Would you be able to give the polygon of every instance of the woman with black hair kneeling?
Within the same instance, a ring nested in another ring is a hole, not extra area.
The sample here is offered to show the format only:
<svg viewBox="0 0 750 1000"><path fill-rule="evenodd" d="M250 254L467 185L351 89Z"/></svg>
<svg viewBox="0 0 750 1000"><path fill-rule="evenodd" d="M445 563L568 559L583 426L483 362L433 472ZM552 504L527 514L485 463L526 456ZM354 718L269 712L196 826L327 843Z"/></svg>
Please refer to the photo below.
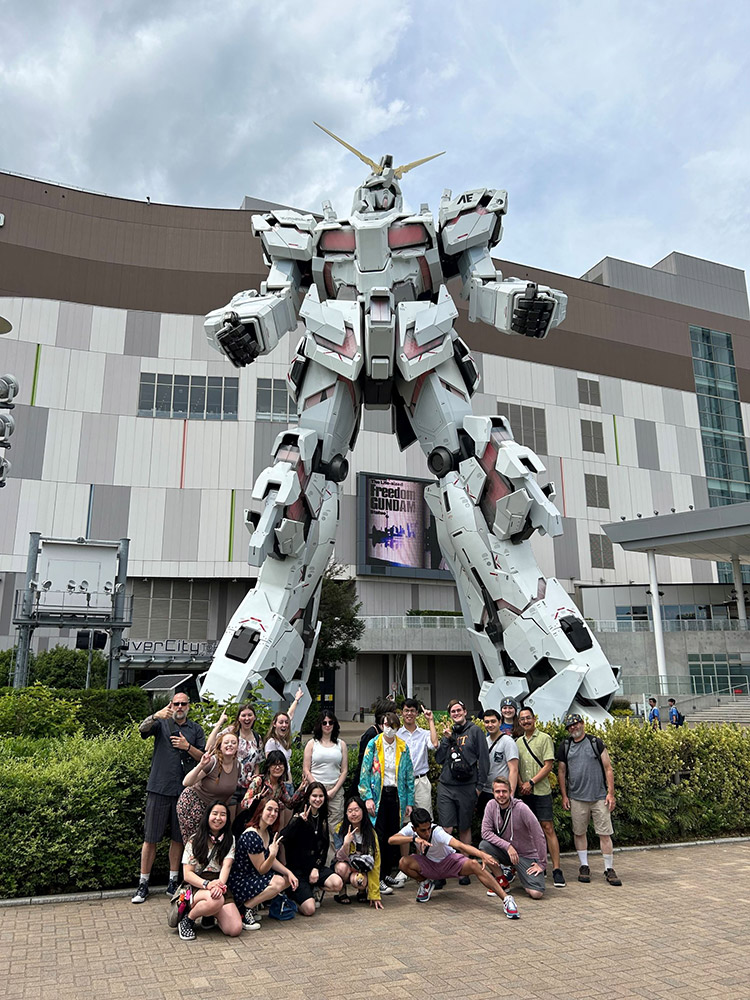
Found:
<svg viewBox="0 0 750 1000"><path fill-rule="evenodd" d="M235 859L229 878L229 886L242 912L242 927L248 930L261 929L255 908L261 904L270 901L290 887L296 890L299 880L277 857L281 841L280 834L276 832L279 814L279 805L275 799L264 800L260 799L250 809L241 811L235 820L234 831L237 838Z"/></svg>
<svg viewBox="0 0 750 1000"><path fill-rule="evenodd" d="M220 928L227 936L238 936L242 930L242 920L227 884L234 857L234 841L231 830L228 806L224 802L215 801L207 809L194 836L186 843L182 860L184 867L184 881L193 887L192 908L178 925L179 937L184 940L193 940L195 936L194 922L200 917L215 917Z"/></svg>
<svg viewBox="0 0 750 1000"><path fill-rule="evenodd" d="M336 832L335 841L337 851L334 859L336 872L343 880L343 891L333 898L339 903L350 904L351 900L347 894L347 886L351 885L359 890L356 898L358 902L369 902L375 909L382 909L380 885L380 853L377 836L368 816L364 802L357 794L349 798L345 804L345 817Z"/></svg>
<svg viewBox="0 0 750 1000"><path fill-rule="evenodd" d="M325 862L329 847L328 798L326 787L320 782L314 781L306 789L298 812L283 830L281 835L284 844L286 865L298 879L298 887L286 892L297 903L299 915L314 916L316 909L315 890L321 893L326 890L339 894L343 888L343 880L332 867L326 867Z"/></svg>

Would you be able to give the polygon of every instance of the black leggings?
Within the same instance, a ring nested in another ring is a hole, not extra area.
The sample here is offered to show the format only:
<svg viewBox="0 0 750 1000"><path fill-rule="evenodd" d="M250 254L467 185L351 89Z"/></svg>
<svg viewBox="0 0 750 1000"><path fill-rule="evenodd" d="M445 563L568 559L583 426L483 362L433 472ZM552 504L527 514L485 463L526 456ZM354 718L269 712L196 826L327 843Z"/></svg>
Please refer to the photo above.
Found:
<svg viewBox="0 0 750 1000"><path fill-rule="evenodd" d="M382 789L375 825L375 831L378 838L381 860L381 879L391 874L392 870L398 866L400 856L400 846L393 846L388 843L388 838L399 831L401 827L401 808L396 786L387 786Z"/></svg>

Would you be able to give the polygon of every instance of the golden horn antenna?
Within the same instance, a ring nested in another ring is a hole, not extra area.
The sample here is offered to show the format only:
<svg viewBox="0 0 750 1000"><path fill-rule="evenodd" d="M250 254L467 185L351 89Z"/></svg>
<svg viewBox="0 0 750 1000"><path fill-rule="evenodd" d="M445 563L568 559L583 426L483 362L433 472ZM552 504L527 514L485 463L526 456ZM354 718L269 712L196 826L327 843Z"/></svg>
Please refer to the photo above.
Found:
<svg viewBox="0 0 750 1000"><path fill-rule="evenodd" d="M442 155L444 155L445 151L425 157L399 167L394 170L394 177L397 179L401 179L404 174L416 167Z"/></svg>
<svg viewBox="0 0 750 1000"><path fill-rule="evenodd" d="M319 128L354 154L363 162L371 168L374 174L382 174L382 167L367 156L323 126L316 122L312 122Z"/></svg>

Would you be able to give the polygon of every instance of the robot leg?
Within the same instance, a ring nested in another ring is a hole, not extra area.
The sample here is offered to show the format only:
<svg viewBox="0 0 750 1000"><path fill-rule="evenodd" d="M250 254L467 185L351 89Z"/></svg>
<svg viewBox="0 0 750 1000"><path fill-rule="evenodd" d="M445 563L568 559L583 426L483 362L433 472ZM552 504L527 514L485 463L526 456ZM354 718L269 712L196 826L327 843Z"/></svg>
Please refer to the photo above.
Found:
<svg viewBox="0 0 750 1000"><path fill-rule="evenodd" d="M572 600L556 579L544 579L528 541L535 530L552 535L561 534L561 517L553 502L554 486L539 487L535 475L545 470L535 453L515 442L505 417L474 417L449 361L427 376L428 389L405 399L407 413L428 457L428 465L439 481L426 489L426 500L435 519L439 544L455 578L480 683L480 698L484 707L496 707L503 696L521 698L544 719L563 715L573 703L593 719L607 717L606 709L618 687L615 674ZM452 408L453 427L445 423Z"/></svg>
<svg viewBox="0 0 750 1000"><path fill-rule="evenodd" d="M312 365L299 396L300 425L279 434L273 449L275 463L260 474L253 489L253 500L261 509L246 512L246 523L250 532L248 563L258 569L257 581L236 610L220 641L201 691L223 700L233 695L240 701L248 689L261 682L262 696L275 705L292 699L300 685L304 693L294 718L294 728L299 728L311 703L307 684L320 631L317 617L323 574L333 551L339 516L339 484L345 477L349 466L344 456L356 437L360 398L356 387L318 365Z"/></svg>

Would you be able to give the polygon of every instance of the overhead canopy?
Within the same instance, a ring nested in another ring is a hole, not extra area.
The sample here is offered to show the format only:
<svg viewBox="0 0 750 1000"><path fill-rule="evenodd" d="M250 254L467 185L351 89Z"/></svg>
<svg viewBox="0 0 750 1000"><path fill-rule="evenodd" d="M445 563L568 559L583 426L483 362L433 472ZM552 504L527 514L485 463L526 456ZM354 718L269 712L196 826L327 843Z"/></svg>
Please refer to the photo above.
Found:
<svg viewBox="0 0 750 1000"><path fill-rule="evenodd" d="M647 552L651 550L660 555L727 562L737 559L742 563L750 564L750 501L720 507L621 521L603 525L603 530L612 542L629 551Z"/></svg>

